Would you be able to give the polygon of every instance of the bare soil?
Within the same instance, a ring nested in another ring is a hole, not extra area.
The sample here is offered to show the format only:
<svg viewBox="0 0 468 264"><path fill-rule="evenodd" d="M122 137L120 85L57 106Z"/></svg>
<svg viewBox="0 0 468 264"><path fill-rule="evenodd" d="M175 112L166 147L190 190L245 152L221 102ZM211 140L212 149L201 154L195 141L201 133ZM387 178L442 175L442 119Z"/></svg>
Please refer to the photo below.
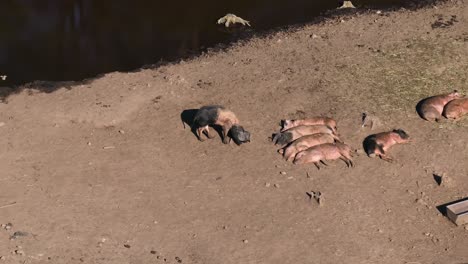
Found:
<svg viewBox="0 0 468 264"><path fill-rule="evenodd" d="M0 223L13 225L10 230L0 229L0 255L3 263L353 263L468 263L468 230L451 222L438 210L437 206L468 196L468 121L432 123L421 120L415 110L416 103L424 97L457 89L467 95L468 61L468 8L464 0L419 9L362 13L334 17L322 22L276 32L238 43L224 51L213 51L193 59L129 73L111 73L96 79L73 84L54 84L64 86L49 93L39 92L39 83L31 83L22 92L8 96L6 103L0 105L0 146ZM298 118L318 115L333 116L338 122L338 129L344 141L359 150L355 168L347 168L340 160L319 171L312 165L296 166L283 160L269 139L282 118ZM222 104L234 111L252 136L252 142L241 146L224 145L219 137L201 143L181 121L180 112L209 104ZM393 164L362 154L362 141L368 134L402 127L413 139L414 143L392 147ZM381 123L372 130L359 126L364 111ZM305 194L310 191L321 191L323 198L321 207ZM445 175L443 184L439 186L432 175ZM10 240L15 231L28 233Z"/></svg>

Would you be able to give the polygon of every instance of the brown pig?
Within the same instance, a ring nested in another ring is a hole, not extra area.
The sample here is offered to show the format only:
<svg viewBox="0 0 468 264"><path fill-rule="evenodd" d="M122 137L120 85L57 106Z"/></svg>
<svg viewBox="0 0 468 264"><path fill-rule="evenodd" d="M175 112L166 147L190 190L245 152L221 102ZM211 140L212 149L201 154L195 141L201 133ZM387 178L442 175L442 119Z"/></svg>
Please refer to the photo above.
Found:
<svg viewBox="0 0 468 264"><path fill-rule="evenodd" d="M319 161L325 165L326 165L325 160L333 160L340 159L344 161L349 168L354 166L352 159L352 151L351 147L343 143L336 142L338 143L327 143L314 146L298 153L297 154L293 162L294 164L298 164L313 163L320 170Z"/></svg>
<svg viewBox="0 0 468 264"><path fill-rule="evenodd" d="M335 135L323 133L318 133L320 134L315 134L304 136L294 141L290 144L284 148L281 149L277 152L283 154L284 158L288 161L295 158L296 154L311 147L322 144L327 143L334 143L335 141L340 142L342 141Z"/></svg>
<svg viewBox="0 0 468 264"><path fill-rule="evenodd" d="M197 136L200 141L205 141L202 139L202 135L205 131L207 138L212 138L209 131L209 125L217 125L222 127L223 143L227 144L229 143L228 132L230 132L230 135L237 145L239 145L243 143L250 142L250 133L243 128L243 127L239 125L239 121L235 114L231 111L227 109L222 106L216 105L209 106L204 106L199 109L196 114L193 121L192 128L196 133Z"/></svg>
<svg viewBox="0 0 468 264"><path fill-rule="evenodd" d="M407 133L401 129L396 129L389 132L384 132L376 134L371 135L365 138L363 142L363 146L366 153L369 157L373 157L378 156L383 160L390 162L394 160L386 154L386 153L390 147L396 144L405 143L411 142Z"/></svg>
<svg viewBox="0 0 468 264"><path fill-rule="evenodd" d="M334 119L327 117L314 117L306 119L290 120L281 120L281 123L282 127L281 131L284 131L291 128L302 125L324 125L328 126L332 129L335 134L337 133L337 123Z"/></svg>
<svg viewBox="0 0 468 264"><path fill-rule="evenodd" d="M284 145L293 141L303 136L314 134L323 133L330 134L334 134L333 130L329 127L324 125L313 125L309 126L304 125L300 126L294 127L279 133L275 134L273 138L273 142L276 144Z"/></svg>
<svg viewBox="0 0 468 264"><path fill-rule="evenodd" d="M443 94L430 97L424 99L418 103L417 110L419 115L424 119L428 121L434 121L438 122L441 118L444 107L447 103L453 100L461 97L461 96L456 89L451 93Z"/></svg>
<svg viewBox="0 0 468 264"><path fill-rule="evenodd" d="M453 119L455 120L460 118L468 113L468 98L461 98L459 99L455 99L451 101L444 107L443 116L444 116L449 119Z"/></svg>

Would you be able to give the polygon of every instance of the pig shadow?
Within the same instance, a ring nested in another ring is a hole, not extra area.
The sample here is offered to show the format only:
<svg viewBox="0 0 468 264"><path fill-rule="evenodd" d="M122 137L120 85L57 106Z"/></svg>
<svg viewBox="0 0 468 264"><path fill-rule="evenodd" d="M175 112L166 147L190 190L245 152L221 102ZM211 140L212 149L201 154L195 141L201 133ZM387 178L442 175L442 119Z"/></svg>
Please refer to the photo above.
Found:
<svg viewBox="0 0 468 264"><path fill-rule="evenodd" d="M427 98L420 100L416 105L415 109L419 116L424 119L422 111L422 105L426 100Z"/></svg>
<svg viewBox="0 0 468 264"><path fill-rule="evenodd" d="M190 126L191 131L196 138L198 139L198 137L196 131L196 126L193 125L195 116L199 109L185 109L187 110L183 110L180 116L184 129L186 128L186 124L189 128ZM222 139L222 128L218 126L209 126L212 128L216 131L221 139Z"/></svg>

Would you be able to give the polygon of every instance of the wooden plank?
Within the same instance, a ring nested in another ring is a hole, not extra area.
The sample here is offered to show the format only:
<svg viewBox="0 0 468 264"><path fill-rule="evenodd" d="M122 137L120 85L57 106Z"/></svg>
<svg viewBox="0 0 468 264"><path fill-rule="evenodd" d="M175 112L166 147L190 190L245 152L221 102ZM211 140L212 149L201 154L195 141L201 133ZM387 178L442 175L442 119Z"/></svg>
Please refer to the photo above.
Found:
<svg viewBox="0 0 468 264"><path fill-rule="evenodd" d="M452 204L446 207L447 209L447 217L452 220L455 224L460 225L468 223L468 200L465 200L460 202Z"/></svg>

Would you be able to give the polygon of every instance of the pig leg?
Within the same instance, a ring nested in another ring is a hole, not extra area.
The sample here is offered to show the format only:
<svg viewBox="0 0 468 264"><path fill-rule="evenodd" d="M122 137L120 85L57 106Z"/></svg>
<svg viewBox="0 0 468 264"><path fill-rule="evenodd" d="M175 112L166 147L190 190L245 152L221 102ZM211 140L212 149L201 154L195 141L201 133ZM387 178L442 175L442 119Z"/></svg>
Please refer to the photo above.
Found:
<svg viewBox="0 0 468 264"><path fill-rule="evenodd" d="M324 165L327 166L329 165L322 160L319 161Z"/></svg>
<svg viewBox="0 0 468 264"><path fill-rule="evenodd" d="M393 158L392 158L389 156L382 154L380 154L379 157L383 160L391 163L392 161L393 163Z"/></svg>
<svg viewBox="0 0 468 264"><path fill-rule="evenodd" d="M318 162L314 162L314 165L318 168L316 169L320 170L320 167Z"/></svg>
<svg viewBox="0 0 468 264"><path fill-rule="evenodd" d="M232 126L232 125L229 121L229 123L222 126L223 132L223 143L225 144L229 144L230 141L228 137L228 133Z"/></svg>
<svg viewBox="0 0 468 264"><path fill-rule="evenodd" d="M339 159L345 162L348 168L350 166L347 159L343 157L340 157Z"/></svg>
<svg viewBox="0 0 468 264"><path fill-rule="evenodd" d="M202 138L202 135L205 129L205 127L198 127L196 131L198 139L203 142L204 141L206 140Z"/></svg>
<svg viewBox="0 0 468 264"><path fill-rule="evenodd" d="M350 151L346 151L348 152L341 153L342 157L346 159L350 165L351 167L355 167L354 166L352 159L352 155Z"/></svg>
<svg viewBox="0 0 468 264"><path fill-rule="evenodd" d="M215 137L215 136L211 134L208 125L205 130L205 134L207 137L207 138L211 139Z"/></svg>

